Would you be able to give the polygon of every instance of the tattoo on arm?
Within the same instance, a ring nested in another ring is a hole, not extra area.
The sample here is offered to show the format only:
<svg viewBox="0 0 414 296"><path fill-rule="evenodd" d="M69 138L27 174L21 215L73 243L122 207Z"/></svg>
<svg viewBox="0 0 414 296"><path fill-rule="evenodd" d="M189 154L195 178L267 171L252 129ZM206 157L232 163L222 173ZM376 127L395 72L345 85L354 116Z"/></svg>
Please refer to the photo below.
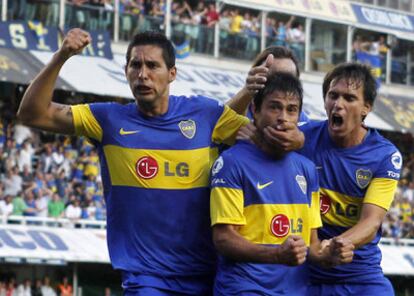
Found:
<svg viewBox="0 0 414 296"><path fill-rule="evenodd" d="M72 116L72 111L70 106L65 106L67 107L66 116L71 118Z"/></svg>

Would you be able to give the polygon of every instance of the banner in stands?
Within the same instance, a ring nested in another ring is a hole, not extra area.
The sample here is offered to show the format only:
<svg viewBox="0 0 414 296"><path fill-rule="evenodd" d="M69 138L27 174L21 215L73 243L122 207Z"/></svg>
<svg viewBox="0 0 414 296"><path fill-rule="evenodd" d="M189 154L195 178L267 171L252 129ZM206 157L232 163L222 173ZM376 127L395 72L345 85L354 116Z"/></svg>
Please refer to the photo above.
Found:
<svg viewBox="0 0 414 296"><path fill-rule="evenodd" d="M12 225L4 224L0 226L0 262L17 263L44 264L64 264L68 262L72 262L109 263L109 256L106 243L106 237L105 230L79 229L32 226Z"/></svg>
<svg viewBox="0 0 414 296"><path fill-rule="evenodd" d="M0 81L27 85L35 76L41 70L44 65L36 59L26 51L4 48L0 48ZM65 90L71 91L75 90L70 84L66 82L59 78L57 82L57 88Z"/></svg>
<svg viewBox="0 0 414 296"><path fill-rule="evenodd" d="M369 6L365 6L357 4L351 4L359 23L370 25L383 28L414 33L414 16L413 16L395 11L392 11L375 7Z"/></svg>
<svg viewBox="0 0 414 296"><path fill-rule="evenodd" d="M25 50L36 50L53 52L57 50L61 41L60 33L56 27L43 27L41 23L35 22L0 22L0 47ZM109 33L105 31L89 31L92 38L92 43L84 50L83 55L88 56L104 57L110 59L113 57L110 44L111 44Z"/></svg>
<svg viewBox="0 0 414 296"><path fill-rule="evenodd" d="M293 15L298 15L316 17L323 19L329 19L338 22L338 21L349 22L355 22L356 18L351 6L351 4L345 1L327 0L277 0L273 1L265 0L223 0L223 2L239 6L254 7L270 11L275 11L279 12L290 13Z"/></svg>
<svg viewBox="0 0 414 296"><path fill-rule="evenodd" d="M35 264L45 264L62 265L70 262L87 263L110 263L107 247L105 230L90 229L61 228L38 226L32 226L0 224L0 263ZM391 243L390 245L380 244L382 255L382 267L385 274L390 275L414 275L414 246L396 246Z"/></svg>

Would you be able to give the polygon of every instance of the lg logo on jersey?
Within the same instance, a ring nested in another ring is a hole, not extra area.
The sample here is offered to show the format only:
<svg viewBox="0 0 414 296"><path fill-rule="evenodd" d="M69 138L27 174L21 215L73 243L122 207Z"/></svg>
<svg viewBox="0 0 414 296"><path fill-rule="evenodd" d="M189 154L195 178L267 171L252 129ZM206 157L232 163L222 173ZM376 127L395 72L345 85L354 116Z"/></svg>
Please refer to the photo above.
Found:
<svg viewBox="0 0 414 296"><path fill-rule="evenodd" d="M139 177L143 179L151 179L158 175L159 170L159 166L157 160L152 157L148 156L144 156L139 159L136 164L136 172ZM173 163L166 161L164 164L164 176L169 177L188 177L190 172L189 165L184 162L180 162L175 165Z"/></svg>
<svg viewBox="0 0 414 296"><path fill-rule="evenodd" d="M272 220L271 221L270 228L273 235L279 238L286 237L289 233L289 232L293 234L296 233L302 233L303 225L303 220L300 218L296 219L289 219L286 215L282 214L277 214L279 215L274 216Z"/></svg>

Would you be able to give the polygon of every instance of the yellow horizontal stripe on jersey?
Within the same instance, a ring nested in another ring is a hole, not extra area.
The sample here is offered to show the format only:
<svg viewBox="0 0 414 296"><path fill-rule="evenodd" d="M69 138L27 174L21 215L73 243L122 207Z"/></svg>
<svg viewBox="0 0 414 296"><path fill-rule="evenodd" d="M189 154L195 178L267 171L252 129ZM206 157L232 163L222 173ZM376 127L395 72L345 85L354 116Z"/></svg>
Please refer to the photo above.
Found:
<svg viewBox="0 0 414 296"><path fill-rule="evenodd" d="M75 130L76 135L85 136L91 138L101 142L103 134L102 128L101 127L91 111L89 105L85 104L77 105L71 106L72 113L73 115L73 119Z"/></svg>
<svg viewBox="0 0 414 296"><path fill-rule="evenodd" d="M306 204L255 204L247 206L244 210L244 215L246 219L246 224L239 229L239 233L245 238L250 241L257 244L282 244L289 235L300 235L308 246L310 243L310 235L313 224L316 224L312 220L310 207Z"/></svg>
<svg viewBox="0 0 414 296"><path fill-rule="evenodd" d="M246 221L243 213L244 209L244 202L243 191L239 189L223 187L214 187L211 191L210 205L211 225L220 224L245 225Z"/></svg>
<svg viewBox="0 0 414 296"><path fill-rule="evenodd" d="M187 189L204 187L208 186L210 166L212 162L209 157L213 154L208 147L191 150L153 150L147 149L143 150L139 149L125 148L113 145L105 145L103 149L109 172L112 185L119 186L128 186L158 189ZM138 163L141 168L136 168ZM148 162L149 157L152 161Z"/></svg>
<svg viewBox="0 0 414 296"><path fill-rule="evenodd" d="M363 200L363 198L359 198L350 196L343 194L330 190L323 188L320 189L321 199L321 209L322 219L323 223L327 223L333 225L345 227L351 227L357 223L359 219ZM325 202L328 200L330 202Z"/></svg>
<svg viewBox="0 0 414 296"><path fill-rule="evenodd" d="M388 211L393 200L395 193L397 187L398 181L392 179L384 178L376 178L372 179L368 188L363 202L373 204L383 208Z"/></svg>
<svg viewBox="0 0 414 296"><path fill-rule="evenodd" d="M213 132L212 137L213 142L218 143L224 143L230 145L234 144L235 139L238 131L241 127L249 123L251 121L246 117L238 114L226 105L225 104L224 110L222 114L216 124Z"/></svg>

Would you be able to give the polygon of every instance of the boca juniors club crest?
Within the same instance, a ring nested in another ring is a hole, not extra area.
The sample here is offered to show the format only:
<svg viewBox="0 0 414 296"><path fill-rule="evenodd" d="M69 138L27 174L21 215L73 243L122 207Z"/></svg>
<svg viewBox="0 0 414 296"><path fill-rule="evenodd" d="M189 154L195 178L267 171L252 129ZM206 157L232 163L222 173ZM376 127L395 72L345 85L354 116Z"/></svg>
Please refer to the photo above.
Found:
<svg viewBox="0 0 414 296"><path fill-rule="evenodd" d="M368 169L358 169L356 172L356 181L358 185L361 189L365 189L369 184L372 178L372 172Z"/></svg>
<svg viewBox="0 0 414 296"><path fill-rule="evenodd" d="M186 137L186 138L191 139L193 138L196 132L196 125L195 121L191 120L187 120L185 121L181 121L178 125L182 134Z"/></svg>
<svg viewBox="0 0 414 296"><path fill-rule="evenodd" d="M307 190L307 182L304 176L298 175L296 175L296 181L300 188L303 193L306 194Z"/></svg>

